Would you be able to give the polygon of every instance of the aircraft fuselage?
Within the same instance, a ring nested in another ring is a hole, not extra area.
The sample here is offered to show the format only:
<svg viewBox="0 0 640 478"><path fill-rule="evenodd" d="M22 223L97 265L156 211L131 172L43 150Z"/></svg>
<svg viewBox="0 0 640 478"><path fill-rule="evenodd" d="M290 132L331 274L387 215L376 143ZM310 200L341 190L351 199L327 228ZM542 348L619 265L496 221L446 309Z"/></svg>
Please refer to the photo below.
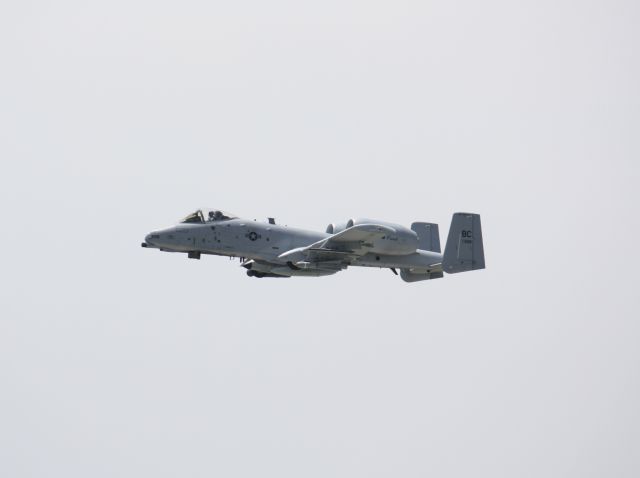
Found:
<svg viewBox="0 0 640 478"><path fill-rule="evenodd" d="M177 225L148 234L142 246L168 252L187 253L190 258L200 259L202 254L219 255L240 258L249 275L260 277L319 276L333 274L350 266L389 268L396 272L399 267L403 279L409 282L442 277L443 254L441 254L437 225L428 223L413 223L411 229L401 225L366 219L352 220L340 225L330 224L326 233L279 225L272 221L268 223L228 216L219 211L209 211L208 219L201 209Z"/></svg>

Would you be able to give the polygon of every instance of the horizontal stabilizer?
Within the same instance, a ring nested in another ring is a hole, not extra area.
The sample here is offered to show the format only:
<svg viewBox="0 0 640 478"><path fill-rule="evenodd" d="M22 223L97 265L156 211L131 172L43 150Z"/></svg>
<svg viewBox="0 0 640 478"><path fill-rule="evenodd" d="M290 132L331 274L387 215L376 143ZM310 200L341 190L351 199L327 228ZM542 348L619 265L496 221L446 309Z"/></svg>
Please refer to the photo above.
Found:
<svg viewBox="0 0 640 478"><path fill-rule="evenodd" d="M408 269L400 269L400 275L403 281L408 282L414 282L433 279L442 278L443 276L443 271L425 272L413 272Z"/></svg>

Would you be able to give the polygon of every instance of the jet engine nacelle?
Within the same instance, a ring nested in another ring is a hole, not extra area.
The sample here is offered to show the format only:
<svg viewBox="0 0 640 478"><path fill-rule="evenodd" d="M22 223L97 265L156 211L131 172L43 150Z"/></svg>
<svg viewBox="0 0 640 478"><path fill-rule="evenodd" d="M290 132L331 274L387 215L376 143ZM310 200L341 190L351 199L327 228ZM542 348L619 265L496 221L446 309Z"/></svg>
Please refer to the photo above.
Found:
<svg viewBox="0 0 640 478"><path fill-rule="evenodd" d="M349 219L349 220L343 223L333 223L328 225L326 229L326 233L331 234L335 234L353 226L354 225L354 221L353 219Z"/></svg>
<svg viewBox="0 0 640 478"><path fill-rule="evenodd" d="M371 253L391 255L403 255L412 253L416 251L418 247L418 237L416 232L404 226L377 220L362 218L364 219L357 219L354 223L355 225L364 224L379 224L395 229L394 233L385 234L382 238L374 239L372 242Z"/></svg>
<svg viewBox="0 0 640 478"><path fill-rule="evenodd" d="M326 231L329 234L336 234L356 225L367 224L380 224L394 229L394 233L385 234L384 237L372 240L369 246L371 253L394 255L402 255L411 253L416 251L418 247L418 237L416 232L402 225L394 224L372 219L361 218L356 220L350 219L346 222L340 223L328 224Z"/></svg>

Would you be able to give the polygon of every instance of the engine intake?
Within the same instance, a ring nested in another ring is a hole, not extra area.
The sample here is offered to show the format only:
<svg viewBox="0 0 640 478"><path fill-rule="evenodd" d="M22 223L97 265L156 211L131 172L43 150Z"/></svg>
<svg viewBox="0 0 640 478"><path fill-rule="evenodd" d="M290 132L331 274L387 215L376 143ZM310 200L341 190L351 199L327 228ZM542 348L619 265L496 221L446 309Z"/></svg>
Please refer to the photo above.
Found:
<svg viewBox="0 0 640 478"><path fill-rule="evenodd" d="M354 221L353 219L349 219L349 220L343 223L333 223L328 225L326 229L326 233L331 234L335 234L340 232L353 226L354 225Z"/></svg>

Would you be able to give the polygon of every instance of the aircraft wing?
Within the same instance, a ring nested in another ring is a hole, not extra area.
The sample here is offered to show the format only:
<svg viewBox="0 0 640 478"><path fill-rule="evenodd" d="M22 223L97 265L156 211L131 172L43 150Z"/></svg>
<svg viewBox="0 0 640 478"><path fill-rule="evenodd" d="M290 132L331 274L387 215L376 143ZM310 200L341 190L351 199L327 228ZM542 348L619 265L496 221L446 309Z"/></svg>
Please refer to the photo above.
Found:
<svg viewBox="0 0 640 478"><path fill-rule="evenodd" d="M389 226L374 224L358 224L335 234L327 238L312 244L306 247L296 249L283 253L279 258L290 260L294 262L301 260L316 262L349 262L355 258L366 254L372 245L372 241L383 237L388 234L395 234L396 230Z"/></svg>

